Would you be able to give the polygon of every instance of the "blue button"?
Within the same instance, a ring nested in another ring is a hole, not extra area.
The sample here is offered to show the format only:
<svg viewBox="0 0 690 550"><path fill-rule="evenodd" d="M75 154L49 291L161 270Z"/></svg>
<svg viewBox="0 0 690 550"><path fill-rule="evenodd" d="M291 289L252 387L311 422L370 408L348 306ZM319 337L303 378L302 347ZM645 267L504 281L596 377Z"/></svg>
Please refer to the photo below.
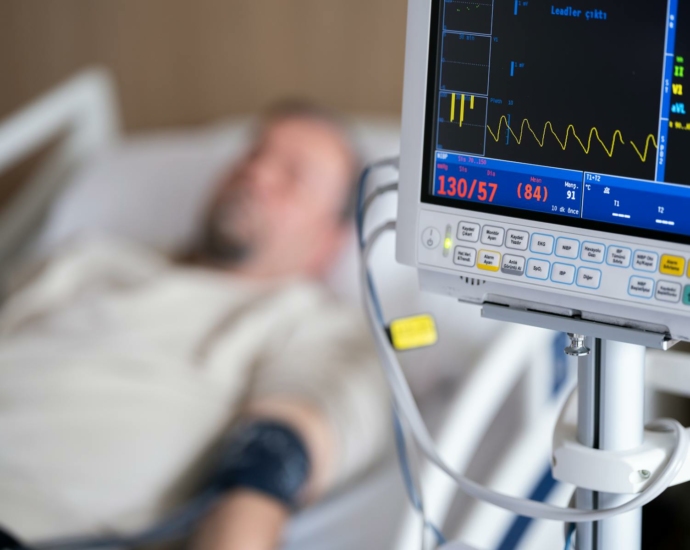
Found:
<svg viewBox="0 0 690 550"><path fill-rule="evenodd" d="M529 278L541 280L548 280L550 271L550 263L544 260L530 259L527 264L526 276Z"/></svg>
<svg viewBox="0 0 690 550"><path fill-rule="evenodd" d="M684 289L683 298L683 304L686 305L690 306L690 285L686 285Z"/></svg>
<svg viewBox="0 0 690 550"><path fill-rule="evenodd" d="M650 299L654 296L655 280L643 277L635 276L630 278L628 293L629 295L637 298Z"/></svg>
<svg viewBox="0 0 690 550"><path fill-rule="evenodd" d="M599 270L591 268L580 267L578 271L577 286L584 288L587 288L595 290L600 288L602 277L602 272Z"/></svg>
<svg viewBox="0 0 690 550"><path fill-rule="evenodd" d="M632 250L626 247L614 246L609 246L606 263L611 266L623 268L628 268L631 266L632 258Z"/></svg>
<svg viewBox="0 0 690 550"><path fill-rule="evenodd" d="M535 233L532 236L530 247L530 250L535 253L546 255L551 255L553 252L555 240L553 236Z"/></svg>
<svg viewBox="0 0 690 550"><path fill-rule="evenodd" d="M567 258L575 260L579 257L580 244L578 240L566 238L558 238L556 245L556 250L555 252L556 256L563 258Z"/></svg>
<svg viewBox="0 0 690 550"><path fill-rule="evenodd" d="M634 253L633 266L634 269L640 271L645 271L653 273L658 270L659 256L656 252L643 251L639 250Z"/></svg>
<svg viewBox="0 0 690 550"><path fill-rule="evenodd" d="M583 261L600 264L604 263L606 251L606 247L604 244L591 242L584 242L582 245L581 258Z"/></svg>
<svg viewBox="0 0 690 550"><path fill-rule="evenodd" d="M554 263L551 274L551 281L561 284L570 285L574 284L575 278L576 270L575 266L559 263Z"/></svg>

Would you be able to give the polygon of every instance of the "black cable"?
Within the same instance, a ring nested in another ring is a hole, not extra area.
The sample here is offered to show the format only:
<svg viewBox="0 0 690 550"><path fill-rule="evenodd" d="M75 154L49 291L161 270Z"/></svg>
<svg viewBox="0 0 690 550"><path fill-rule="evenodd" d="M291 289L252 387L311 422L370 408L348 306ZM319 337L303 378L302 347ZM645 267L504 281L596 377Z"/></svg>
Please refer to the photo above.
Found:
<svg viewBox="0 0 690 550"><path fill-rule="evenodd" d="M27 550L18 540L8 533L0 529L0 550Z"/></svg>

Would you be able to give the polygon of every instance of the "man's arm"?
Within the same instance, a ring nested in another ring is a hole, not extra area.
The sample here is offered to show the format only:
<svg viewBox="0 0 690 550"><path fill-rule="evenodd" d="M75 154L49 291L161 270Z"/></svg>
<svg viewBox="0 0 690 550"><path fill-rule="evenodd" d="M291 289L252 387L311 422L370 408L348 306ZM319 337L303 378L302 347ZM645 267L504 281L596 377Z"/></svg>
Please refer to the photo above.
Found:
<svg viewBox="0 0 690 550"><path fill-rule="evenodd" d="M283 529L289 517L289 512L286 506L273 498L252 490L237 490L229 493L217 506L201 526L193 545L196 550L274 550L280 543Z"/></svg>
<svg viewBox="0 0 690 550"><path fill-rule="evenodd" d="M284 527L289 518L290 511L286 505L275 498L256 491L240 488L229 492L219 503L201 527L194 546L197 550L272 550L278 547ZM303 402L277 399L259 401L249 406L244 417L250 420L267 420L276 421L290 427L304 442L308 450L311 469L309 478L303 495L306 502L318 499L330 486L333 474L335 444L333 431L324 415L314 407Z"/></svg>
<svg viewBox="0 0 690 550"><path fill-rule="evenodd" d="M378 457L386 445L389 419L389 400L366 325L359 315L343 307L321 303L304 307L303 317L296 322L287 342L283 345L256 370L248 399L249 406L244 418L275 420L290 427L301 439L309 456L311 471L300 503L312 502L337 485L347 482L366 468ZM283 514L276 513L275 502L254 498L249 493L230 494L204 528L205 537L200 537L201 550L274 550L280 539L279 533L288 518L288 508L282 504ZM256 513L256 519L250 520L235 513L241 506ZM249 531L258 527L260 532ZM244 541L252 541L253 547Z"/></svg>

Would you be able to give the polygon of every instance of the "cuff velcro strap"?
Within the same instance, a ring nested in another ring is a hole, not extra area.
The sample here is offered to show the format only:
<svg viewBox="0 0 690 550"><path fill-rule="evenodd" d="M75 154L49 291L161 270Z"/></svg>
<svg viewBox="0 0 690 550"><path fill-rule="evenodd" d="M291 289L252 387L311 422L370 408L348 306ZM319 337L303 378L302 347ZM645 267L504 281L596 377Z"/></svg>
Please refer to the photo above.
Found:
<svg viewBox="0 0 690 550"><path fill-rule="evenodd" d="M299 498L309 478L311 467L308 451L305 444L292 428L278 422L266 421L258 421L236 428L222 448L219 463L211 482L213 487L223 491L239 488L252 489L274 498L291 508L296 506Z"/></svg>

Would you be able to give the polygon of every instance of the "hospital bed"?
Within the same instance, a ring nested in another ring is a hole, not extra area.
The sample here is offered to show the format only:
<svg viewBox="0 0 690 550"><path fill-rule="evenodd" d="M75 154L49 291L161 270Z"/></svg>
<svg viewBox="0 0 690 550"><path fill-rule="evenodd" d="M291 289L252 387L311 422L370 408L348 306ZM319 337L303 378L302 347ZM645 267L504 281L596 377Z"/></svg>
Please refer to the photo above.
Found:
<svg viewBox="0 0 690 550"><path fill-rule="evenodd" d="M122 134L113 79L104 69L89 69L68 81L0 124L0 174L57 138L29 181L0 214L0 282L4 291L11 287L13 277L29 261L46 254L66 240L84 233L113 233L171 254L182 250L191 243L214 179L229 162L240 155L251 125L251 119L226 121L200 129L130 137ZM384 240L375 263L376 277L387 282L382 302L391 318L423 312L435 315L441 336L436 347L404 353L402 360L422 408L435 433L441 454L452 464L494 487L521 496L536 495L566 504L572 490L548 479L552 429L560 406L572 382L572 366L560 359L562 348L558 335L547 331L480 320L478 310L440 297L418 293L414 271L395 264L392 240ZM285 545L286 550L417 549L424 534L418 514L405 500L405 492L392 449L385 459L357 482L328 497L324 502L299 514L291 524ZM457 496L452 482L423 463L419 464L427 518L451 536L458 535L480 548L558 548L562 541L562 525L528 523L497 510ZM396 121L354 119L351 127L366 161L398 154L399 127ZM330 287L345 300L359 301L355 238L329 279ZM381 220L395 212L395 197L386 197L374 206L372 220Z"/></svg>

